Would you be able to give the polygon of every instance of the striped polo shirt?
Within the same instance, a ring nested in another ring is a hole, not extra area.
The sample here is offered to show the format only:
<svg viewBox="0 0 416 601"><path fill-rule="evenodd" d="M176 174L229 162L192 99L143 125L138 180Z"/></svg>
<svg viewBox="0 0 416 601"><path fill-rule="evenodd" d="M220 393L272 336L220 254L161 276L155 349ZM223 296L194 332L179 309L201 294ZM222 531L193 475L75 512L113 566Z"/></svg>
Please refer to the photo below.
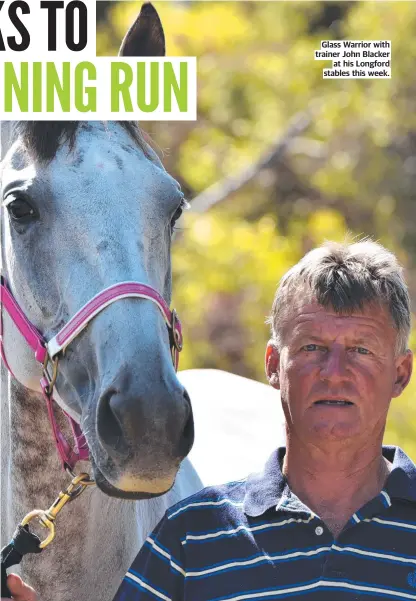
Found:
<svg viewBox="0 0 416 601"><path fill-rule="evenodd" d="M369 601L379 599L416 600L416 466L399 447L383 447L383 454L394 466L381 493L366 504L350 518L340 535L335 539L325 523L296 497L290 490L281 468L286 448L281 447L271 456L262 473L249 476L245 480L205 489L170 508L154 531L148 538L125 577L115 597L115 601L241 601L250 600L263 601L293 597L303 601L352 601L362 597Z"/></svg>

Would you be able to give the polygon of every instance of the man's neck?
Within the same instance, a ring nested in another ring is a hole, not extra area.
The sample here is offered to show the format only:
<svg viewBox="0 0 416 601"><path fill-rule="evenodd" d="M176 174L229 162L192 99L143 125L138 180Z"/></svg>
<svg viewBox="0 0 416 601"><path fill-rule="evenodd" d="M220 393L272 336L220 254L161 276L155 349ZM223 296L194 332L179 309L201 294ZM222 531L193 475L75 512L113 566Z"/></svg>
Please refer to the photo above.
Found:
<svg viewBox="0 0 416 601"><path fill-rule="evenodd" d="M380 493L391 470L391 464L382 456L381 445L377 447L362 448L355 453L345 449L333 447L325 450L296 443L292 445L288 440L287 450L283 465L283 472L287 479L291 490L298 498L324 521L337 537L343 526L353 514L369 501Z"/></svg>

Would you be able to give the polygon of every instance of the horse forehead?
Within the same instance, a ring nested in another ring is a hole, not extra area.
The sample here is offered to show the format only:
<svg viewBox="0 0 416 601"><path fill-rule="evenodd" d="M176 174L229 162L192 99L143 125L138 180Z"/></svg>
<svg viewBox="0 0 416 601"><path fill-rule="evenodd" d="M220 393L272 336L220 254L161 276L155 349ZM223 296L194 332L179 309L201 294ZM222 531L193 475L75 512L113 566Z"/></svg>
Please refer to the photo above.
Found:
<svg viewBox="0 0 416 601"><path fill-rule="evenodd" d="M70 186L72 191L74 185L80 189L90 194L116 191L118 195L124 191L134 191L134 196L147 195L163 196L178 188L177 182L167 173L158 159L150 159L128 134L120 128L109 131L97 130L93 128L83 129L79 133L73 150L69 153L67 148L63 147L58 152L52 166L53 183L60 188Z"/></svg>

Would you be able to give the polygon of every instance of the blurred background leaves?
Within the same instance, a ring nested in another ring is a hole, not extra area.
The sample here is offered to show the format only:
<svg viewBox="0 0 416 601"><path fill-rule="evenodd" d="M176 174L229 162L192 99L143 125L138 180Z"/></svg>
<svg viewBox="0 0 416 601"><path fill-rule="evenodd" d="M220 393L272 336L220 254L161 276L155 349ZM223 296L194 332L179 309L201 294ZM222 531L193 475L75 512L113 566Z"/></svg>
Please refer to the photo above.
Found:
<svg viewBox="0 0 416 601"><path fill-rule="evenodd" d="M313 108L310 125L286 143L284 150L268 167L259 169L254 178L201 215L190 211L181 222L173 248L174 303L182 319L185 339L181 368L214 367L264 381L263 356L269 332L265 323L280 276L309 250L326 239L343 240L348 232L353 236L371 236L395 252L405 267L413 304L416 298L416 33L416 2L388 2L206 2L178 1L154 2L164 25L168 56L198 56L198 121L189 123L147 123L144 128L163 152L163 161L168 171L177 178L191 203L206 188L248 168L282 136L292 118ZM321 71L332 63L313 60L322 39L384 39L392 42L392 78L388 80L323 80ZM140 9L139 1L97 2L97 50L100 55L116 55L122 37ZM393 401L384 442L401 446L416 460L416 377L402 396ZM416 330L412 331L411 348L416 351Z"/></svg>

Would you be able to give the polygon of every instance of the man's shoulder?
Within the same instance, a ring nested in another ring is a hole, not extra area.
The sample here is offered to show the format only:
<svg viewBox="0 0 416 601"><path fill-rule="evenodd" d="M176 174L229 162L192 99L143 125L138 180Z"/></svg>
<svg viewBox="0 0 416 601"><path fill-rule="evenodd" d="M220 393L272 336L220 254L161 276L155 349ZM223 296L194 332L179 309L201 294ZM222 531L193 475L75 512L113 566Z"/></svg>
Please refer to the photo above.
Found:
<svg viewBox="0 0 416 601"><path fill-rule="evenodd" d="M182 517L197 513L201 518L203 514L215 512L216 513L231 510L242 510L246 488L246 478L240 480L203 488L198 492L180 501L168 509L166 513L166 518L170 520L175 520L181 516Z"/></svg>

